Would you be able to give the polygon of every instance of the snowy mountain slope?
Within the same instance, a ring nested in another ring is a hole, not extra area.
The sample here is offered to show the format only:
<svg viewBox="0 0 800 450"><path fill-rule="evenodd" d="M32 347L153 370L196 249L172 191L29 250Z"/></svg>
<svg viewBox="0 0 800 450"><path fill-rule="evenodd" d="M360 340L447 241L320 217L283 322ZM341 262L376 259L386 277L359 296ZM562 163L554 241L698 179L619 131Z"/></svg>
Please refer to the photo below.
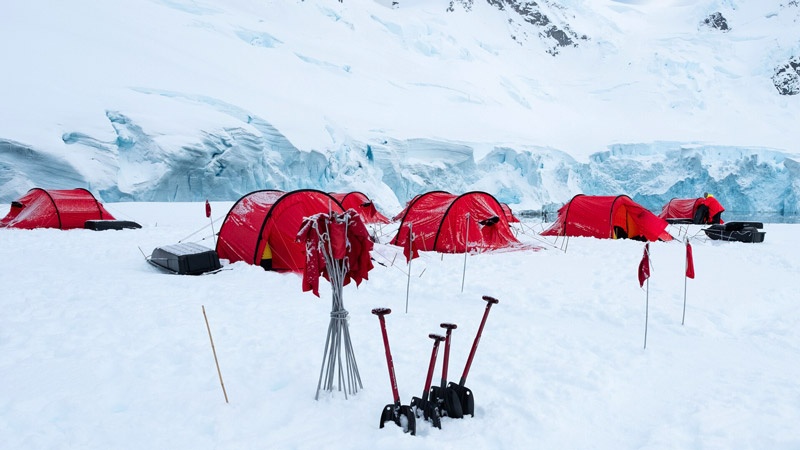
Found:
<svg viewBox="0 0 800 450"><path fill-rule="evenodd" d="M62 3L41 0L15 4L0 19L3 57L13 69L0 72L0 201L9 201L32 187L89 187L105 200L232 200L255 189L313 187L327 190L366 189L389 213L416 193L433 188L487 190L518 207L535 209L564 202L576 193L626 193L656 210L667 198L715 189L732 210L786 212L798 211L796 169L800 96L780 95L781 86L792 89L792 58L800 54L800 8L796 2L720 1L689 2L601 1L396 1L349 0L265 1L199 1L159 0L99 5L89 1ZM660 158L671 170L646 183L637 182L631 171L652 172L650 152L662 152ZM727 31L703 23L716 12L726 19ZM762 149L772 147L781 155L764 162ZM572 39L572 44L559 45L557 29ZM618 152L623 147L644 152Z"/></svg>

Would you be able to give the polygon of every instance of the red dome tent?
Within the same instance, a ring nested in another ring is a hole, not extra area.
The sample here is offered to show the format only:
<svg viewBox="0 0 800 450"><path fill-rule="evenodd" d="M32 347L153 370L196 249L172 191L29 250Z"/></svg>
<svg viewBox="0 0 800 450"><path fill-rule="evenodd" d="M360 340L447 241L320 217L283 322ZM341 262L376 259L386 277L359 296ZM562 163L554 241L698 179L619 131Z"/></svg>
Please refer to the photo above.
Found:
<svg viewBox="0 0 800 450"><path fill-rule="evenodd" d="M643 239L649 241L663 240L667 241L673 238L665 229L669 225L666 221L658 217L625 195L615 196L589 196L582 194L577 194L566 204L559 209L557 219L548 229L540 234L544 236L575 236L618 239L622 238Z"/></svg>
<svg viewBox="0 0 800 450"><path fill-rule="evenodd" d="M250 264L260 265L265 245L269 244L272 254L272 269L278 271L302 272L306 261L305 244L296 240L304 218L320 213L336 212L343 214L344 210L339 202L328 194L317 190L300 190L289 192L273 190L263 190L249 193L237 201L229 211L220 229L216 249L220 258L227 259L231 262L244 261Z"/></svg>
<svg viewBox="0 0 800 450"><path fill-rule="evenodd" d="M361 216L364 223L369 224L375 223L386 224L390 223L390 220L376 209L373 202L364 194L358 191L354 191L346 194L340 193L330 193L331 196L337 199L345 210L353 209Z"/></svg>
<svg viewBox="0 0 800 450"><path fill-rule="evenodd" d="M686 199L672 199L663 207L659 217L665 220L669 223L696 224L723 223L720 216L724 209L720 203L713 197L706 198Z"/></svg>
<svg viewBox="0 0 800 450"><path fill-rule="evenodd" d="M404 253L409 259L409 228L413 234L412 248L414 257L418 256L418 251L436 251L444 253L464 253L468 251L497 249L519 244L511 230L501 204L490 194L483 192L469 192L459 196L442 191L433 191L415 197L406 207L397 233L390 243L404 248Z"/></svg>
<svg viewBox="0 0 800 450"><path fill-rule="evenodd" d="M12 202L10 211L0 222L0 227L28 229L43 228L56 228L64 230L84 227L87 220L115 220L113 216L105 210L101 203L87 190L82 188L67 190L47 190L39 188L33 188L18 200Z"/></svg>

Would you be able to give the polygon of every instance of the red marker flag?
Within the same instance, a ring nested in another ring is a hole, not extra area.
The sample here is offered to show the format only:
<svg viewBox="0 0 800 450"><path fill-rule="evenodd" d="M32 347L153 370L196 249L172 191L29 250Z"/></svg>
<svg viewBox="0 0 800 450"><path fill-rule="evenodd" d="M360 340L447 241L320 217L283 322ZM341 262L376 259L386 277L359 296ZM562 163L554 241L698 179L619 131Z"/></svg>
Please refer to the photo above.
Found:
<svg viewBox="0 0 800 450"><path fill-rule="evenodd" d="M693 255L692 248L688 240L686 242L686 277L694 279L695 278L695 274L693 262Z"/></svg>
<svg viewBox="0 0 800 450"><path fill-rule="evenodd" d="M210 204L208 200L206 200L205 205L205 213L207 218L210 218L211 214L211 208Z"/></svg>
<svg viewBox="0 0 800 450"><path fill-rule="evenodd" d="M650 276L649 250L649 243L646 243L644 250L643 257L639 265L638 272L638 277L641 288L644 284L645 280L647 280Z"/></svg>

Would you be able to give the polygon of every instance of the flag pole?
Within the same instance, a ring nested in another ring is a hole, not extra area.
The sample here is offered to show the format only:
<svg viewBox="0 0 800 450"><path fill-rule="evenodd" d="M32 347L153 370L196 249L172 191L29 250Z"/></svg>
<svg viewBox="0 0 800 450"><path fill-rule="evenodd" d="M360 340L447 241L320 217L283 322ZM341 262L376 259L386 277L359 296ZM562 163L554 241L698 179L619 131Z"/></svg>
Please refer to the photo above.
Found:
<svg viewBox="0 0 800 450"><path fill-rule="evenodd" d="M645 323L644 342L643 349L646 349L647 337L648 324L649 312L649 277L646 281L647 285L646 290L646 310Z"/></svg>
<svg viewBox="0 0 800 450"><path fill-rule="evenodd" d="M685 259L684 282L684 296L683 309L682 320L681 324L684 325L685 321L685 317L687 297L687 293L688 275L687 276L688 268L688 258L683 258ZM688 244L688 239L687 237L686 241Z"/></svg>
<svg viewBox="0 0 800 450"><path fill-rule="evenodd" d="M644 284L647 283L646 290L646 310L645 321L644 344L643 348L646 349L649 312L649 289L650 267L649 242L645 244L642 260L639 265L638 276L640 287L644 287Z"/></svg>
<svg viewBox="0 0 800 450"><path fill-rule="evenodd" d="M684 279L684 300L682 321L681 324L684 325L685 321L685 316L687 300L687 290L688 278L694 278L695 276L694 267L691 244L688 235L685 240L685 250L686 248Z"/></svg>
<svg viewBox="0 0 800 450"><path fill-rule="evenodd" d="M216 246L216 234L214 228L213 222L213 218L211 216L211 208L210 204L208 200L206 200L205 207L205 211L207 218L209 218L211 226L212 232L212 237L214 241L214 245Z"/></svg>

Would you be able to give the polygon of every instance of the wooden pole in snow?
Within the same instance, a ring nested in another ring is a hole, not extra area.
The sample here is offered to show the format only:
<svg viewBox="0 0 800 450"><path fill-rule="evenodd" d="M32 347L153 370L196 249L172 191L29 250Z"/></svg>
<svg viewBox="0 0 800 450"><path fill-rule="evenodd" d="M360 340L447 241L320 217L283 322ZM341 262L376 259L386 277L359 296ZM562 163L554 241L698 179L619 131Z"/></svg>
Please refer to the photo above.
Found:
<svg viewBox="0 0 800 450"><path fill-rule="evenodd" d="M226 391L219 366L216 352L211 333L210 328L205 309L203 304L202 309L209 336L214 357L217 370L226 403L229 403Z"/></svg>

